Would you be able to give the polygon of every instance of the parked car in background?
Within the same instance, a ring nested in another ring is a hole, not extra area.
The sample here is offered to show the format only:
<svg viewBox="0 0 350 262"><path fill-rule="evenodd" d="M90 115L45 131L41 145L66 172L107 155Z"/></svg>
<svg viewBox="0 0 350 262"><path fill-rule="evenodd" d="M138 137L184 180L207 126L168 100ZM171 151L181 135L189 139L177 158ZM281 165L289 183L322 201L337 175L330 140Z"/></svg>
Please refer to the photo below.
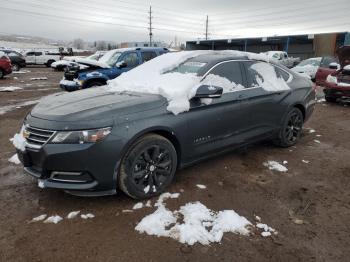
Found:
<svg viewBox="0 0 350 262"><path fill-rule="evenodd" d="M73 64L68 67L64 75L64 79L60 81L60 86L63 90L70 91L105 85L107 81L113 79L143 63L148 61L158 56L168 52L168 49L164 48L129 48L112 50L106 53L98 62L91 59L79 59ZM81 65L85 65L83 69L81 69Z"/></svg>
<svg viewBox="0 0 350 262"><path fill-rule="evenodd" d="M125 73L121 77L111 81L109 87L85 89L79 92L54 94L41 100L26 117L20 134L16 134L14 141L26 172L39 180L41 187L64 189L72 194L90 196L114 194L118 191L122 191L132 198L141 199L153 197L165 191L172 181L178 169L227 151L262 140L271 139L277 146L288 147L295 145L301 136L303 124L311 116L315 103L315 92L311 81L277 64L256 60L247 55L240 53L194 51L166 54ZM142 49L115 50L118 57L112 55L113 61L126 61L121 58L133 53L136 60L137 50L142 56ZM176 108L168 109L173 101L167 99L168 94L174 99L179 99L180 103L173 103ZM178 115L172 110L184 106L184 111ZM113 84L126 89L122 92L113 89Z"/></svg>
<svg viewBox="0 0 350 262"><path fill-rule="evenodd" d="M331 74L335 72L339 69L339 61L337 57L333 57L327 56L326 57L322 57L322 59L320 63L320 65L316 73L315 78L316 85L321 86L325 86L327 77Z"/></svg>
<svg viewBox="0 0 350 262"><path fill-rule="evenodd" d="M61 60L62 57L71 55L71 53L67 52L62 52L44 51L27 51L24 56L25 56L27 65L45 65L48 67L50 67L52 63Z"/></svg>
<svg viewBox="0 0 350 262"><path fill-rule="evenodd" d="M9 74L12 73L12 66L11 61L7 55L4 52L0 51L0 78L1 80L4 76Z"/></svg>
<svg viewBox="0 0 350 262"><path fill-rule="evenodd" d="M313 81L315 81L315 76L318 69L320 65L322 58L323 57L318 57L314 58L310 58L302 61L294 67L293 66L292 70L298 73L303 74L309 77Z"/></svg>
<svg viewBox="0 0 350 262"><path fill-rule="evenodd" d="M26 66L26 62L25 58L22 54L18 52L13 50L4 49L0 50L1 51L3 52L10 58L12 66L12 71L18 71L22 68Z"/></svg>
<svg viewBox="0 0 350 262"><path fill-rule="evenodd" d="M72 66L77 63L78 60L84 58L93 60L97 61L107 52L101 51L99 51L87 57L81 56L66 56L64 57L60 60L52 63L51 66L54 69L58 71L64 71L68 66Z"/></svg>
<svg viewBox="0 0 350 262"><path fill-rule="evenodd" d="M300 62L300 58L289 57L287 53L288 52L280 51L269 51L265 53L268 57L273 59L277 61L278 63L283 65L289 68L291 68L293 67Z"/></svg>
<svg viewBox="0 0 350 262"><path fill-rule="evenodd" d="M337 54L339 61L340 68L326 77L325 86L324 91L326 101L331 102L335 102L350 103L350 46L343 46L337 50Z"/></svg>

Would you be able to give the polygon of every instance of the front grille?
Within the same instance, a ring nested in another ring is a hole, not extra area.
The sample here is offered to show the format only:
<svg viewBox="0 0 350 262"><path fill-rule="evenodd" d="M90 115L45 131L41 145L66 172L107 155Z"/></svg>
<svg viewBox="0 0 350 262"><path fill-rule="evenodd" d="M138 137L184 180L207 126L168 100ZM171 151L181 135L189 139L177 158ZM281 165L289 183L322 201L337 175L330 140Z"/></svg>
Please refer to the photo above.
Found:
<svg viewBox="0 0 350 262"><path fill-rule="evenodd" d="M48 142L50 138L54 135L55 131L42 129L26 125L25 128L24 132L24 136L26 139L27 145L28 147L37 148L37 149L42 147L44 144Z"/></svg>

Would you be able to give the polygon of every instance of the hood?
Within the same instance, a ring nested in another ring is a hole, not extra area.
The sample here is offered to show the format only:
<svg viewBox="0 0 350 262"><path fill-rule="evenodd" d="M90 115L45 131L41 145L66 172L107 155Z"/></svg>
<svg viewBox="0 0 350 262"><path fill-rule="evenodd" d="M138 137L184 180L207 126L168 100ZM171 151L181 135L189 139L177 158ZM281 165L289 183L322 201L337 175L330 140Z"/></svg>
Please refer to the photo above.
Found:
<svg viewBox="0 0 350 262"><path fill-rule="evenodd" d="M345 67L345 66L350 64L350 46L341 46L337 51L337 56L338 56L341 67L341 68Z"/></svg>
<svg viewBox="0 0 350 262"><path fill-rule="evenodd" d="M110 121L119 116L141 112L159 107L165 104L166 100L159 95L125 92L113 92L107 87L99 87L68 93L60 93L48 96L42 99L33 109L31 113L31 116L42 119L55 121L70 122L75 122L79 121L86 122L96 121L97 122Z"/></svg>
<svg viewBox="0 0 350 262"><path fill-rule="evenodd" d="M78 58L74 60L76 61L74 62L76 62L80 64L90 66L96 68L109 68L111 67L107 64L103 62L90 59L86 58Z"/></svg>

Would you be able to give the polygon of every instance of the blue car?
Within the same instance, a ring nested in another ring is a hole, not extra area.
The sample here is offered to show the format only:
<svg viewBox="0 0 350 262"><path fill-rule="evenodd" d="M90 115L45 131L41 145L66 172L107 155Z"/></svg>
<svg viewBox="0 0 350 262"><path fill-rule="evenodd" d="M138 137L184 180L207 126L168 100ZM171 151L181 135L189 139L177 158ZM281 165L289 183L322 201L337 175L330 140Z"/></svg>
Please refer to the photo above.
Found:
<svg viewBox="0 0 350 262"><path fill-rule="evenodd" d="M169 50L165 48L150 48L128 48L112 50L108 52L98 61L87 59L77 59L76 62L69 66L66 70L63 78L60 82L60 86L63 90L70 91L105 85L106 85L107 81L113 79L145 62L165 53L169 52Z"/></svg>

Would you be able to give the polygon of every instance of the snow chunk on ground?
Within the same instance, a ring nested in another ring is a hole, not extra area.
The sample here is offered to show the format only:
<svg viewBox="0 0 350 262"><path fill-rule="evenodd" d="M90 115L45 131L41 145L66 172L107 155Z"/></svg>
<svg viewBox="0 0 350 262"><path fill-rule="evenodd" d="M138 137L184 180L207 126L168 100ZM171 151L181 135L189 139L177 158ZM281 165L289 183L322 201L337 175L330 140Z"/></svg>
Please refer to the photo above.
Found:
<svg viewBox="0 0 350 262"><path fill-rule="evenodd" d="M91 213L87 213L89 214L81 214L81 218L84 219L91 219L95 217L95 215Z"/></svg>
<svg viewBox="0 0 350 262"><path fill-rule="evenodd" d="M134 229L142 233L146 233L150 235L169 237L185 244L192 245L198 242L204 245L208 245L213 242L221 242L224 232L229 232L247 235L250 233L248 226L252 224L245 218L238 215L234 210L227 210L216 212L209 209L206 206L199 202L191 203L181 206L179 210L171 211L166 208L164 204L164 199L177 197L179 196L166 193L160 196L157 202L157 210L153 213L143 218ZM179 220L182 215L183 221Z"/></svg>
<svg viewBox="0 0 350 262"><path fill-rule="evenodd" d="M20 90L23 88L14 86L9 86L7 87L0 87L0 92L12 92L16 90Z"/></svg>
<svg viewBox="0 0 350 262"><path fill-rule="evenodd" d="M201 184L197 184L196 186L201 189L206 189L207 187L206 186Z"/></svg>
<svg viewBox="0 0 350 262"><path fill-rule="evenodd" d="M320 141L315 139L314 142L320 144L321 142Z"/></svg>
<svg viewBox="0 0 350 262"><path fill-rule="evenodd" d="M80 211L74 211L70 212L67 216L68 219L72 219L77 217L79 215Z"/></svg>
<svg viewBox="0 0 350 262"><path fill-rule="evenodd" d="M135 204L132 209L134 209L134 210L143 208L143 204L144 203L140 202L136 204Z"/></svg>
<svg viewBox="0 0 350 262"><path fill-rule="evenodd" d="M310 161L306 160L302 160L302 162L306 164L310 163Z"/></svg>
<svg viewBox="0 0 350 262"><path fill-rule="evenodd" d="M56 224L63 220L63 218L57 215L53 216L51 216L47 218L44 222L45 223L52 223Z"/></svg>
<svg viewBox="0 0 350 262"><path fill-rule="evenodd" d="M21 163L19 159L17 154L13 155L9 160L8 158L8 161L17 165Z"/></svg>
<svg viewBox="0 0 350 262"><path fill-rule="evenodd" d="M46 80L49 78L45 77L35 77L30 79L31 81L40 80Z"/></svg>
<svg viewBox="0 0 350 262"><path fill-rule="evenodd" d="M263 165L267 167L271 170L275 170L281 172L286 172L289 170L286 167L276 161L266 161L268 162L264 162Z"/></svg>
<svg viewBox="0 0 350 262"><path fill-rule="evenodd" d="M26 141L23 135L23 131L24 129L23 126L20 132L21 133L18 133L14 135L13 140L12 142L16 149L17 148L19 151L20 149L23 153L25 150L25 143Z"/></svg>
<svg viewBox="0 0 350 262"><path fill-rule="evenodd" d="M47 216L47 214L43 214L41 215L40 215L32 219L31 222L37 222L45 220L45 219Z"/></svg>
<svg viewBox="0 0 350 262"><path fill-rule="evenodd" d="M315 133L317 131L313 129L311 129L310 128L309 133Z"/></svg>

